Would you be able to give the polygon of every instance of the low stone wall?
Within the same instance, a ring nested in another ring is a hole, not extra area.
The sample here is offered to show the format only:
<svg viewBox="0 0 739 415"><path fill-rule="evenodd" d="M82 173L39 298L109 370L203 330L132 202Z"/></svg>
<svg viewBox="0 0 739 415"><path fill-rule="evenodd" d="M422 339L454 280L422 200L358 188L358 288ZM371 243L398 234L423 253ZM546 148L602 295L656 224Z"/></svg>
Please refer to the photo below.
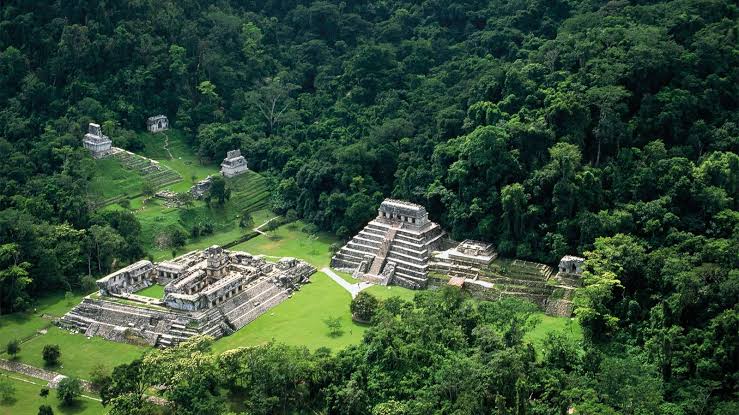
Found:
<svg viewBox="0 0 739 415"><path fill-rule="evenodd" d="M60 373L38 368L19 362L0 359L0 369L18 373L35 378L50 382L50 386L56 387L61 376L62 378L66 376L60 374ZM89 381L80 379L81 385L86 392L94 392L94 391Z"/></svg>

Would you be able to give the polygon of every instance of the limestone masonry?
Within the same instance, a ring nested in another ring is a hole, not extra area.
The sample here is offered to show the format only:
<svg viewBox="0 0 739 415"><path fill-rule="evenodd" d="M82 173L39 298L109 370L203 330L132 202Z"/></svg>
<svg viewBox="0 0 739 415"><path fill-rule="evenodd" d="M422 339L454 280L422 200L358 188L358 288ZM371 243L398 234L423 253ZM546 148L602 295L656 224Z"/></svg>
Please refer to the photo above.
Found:
<svg viewBox="0 0 739 415"><path fill-rule="evenodd" d="M497 253L490 243L471 240L466 240L460 243L448 239L439 225L429 220L424 206L398 200L386 199L380 206L377 217L355 236L332 257L331 266L349 272L356 278L384 285L395 284L414 289L425 288L429 283L429 273L445 276L446 280L433 277L434 285L438 285L439 281L468 290L475 296L493 300L506 296L523 298L536 303L550 315L567 316L572 315L574 290L581 284L583 258L568 255L562 258L557 273L548 265L518 260L497 260Z"/></svg>
<svg viewBox="0 0 739 415"><path fill-rule="evenodd" d="M227 156L221 164L221 172L223 176L228 177L233 177L248 171L247 162L241 154L240 150L234 150L228 151Z"/></svg>
<svg viewBox="0 0 739 415"><path fill-rule="evenodd" d="M331 262L332 267L352 272L355 277L384 285L393 284L415 289L426 287L428 262L432 252L439 249L444 233L440 226L428 219L428 214L423 206L398 200L387 199L381 203L377 217L334 255Z"/></svg>
<svg viewBox="0 0 739 415"><path fill-rule="evenodd" d="M88 128L88 133L86 133L83 139L83 145L86 149L90 150L93 157L96 158L101 158L110 154L112 150L112 142L107 135L102 134L101 128L99 124L89 123Z"/></svg>
<svg viewBox="0 0 739 415"><path fill-rule="evenodd" d="M162 131L167 130L169 125L167 116L162 115L158 115L147 118L147 131L154 133Z"/></svg>
<svg viewBox="0 0 739 415"><path fill-rule="evenodd" d="M283 258L275 263L267 262L263 257L241 252L231 252L218 246L213 246L203 251L193 251L172 260L159 263L141 260L96 281L100 292L87 297L58 322L62 326L76 329L90 336L97 335L111 340L163 347L174 345L196 334L205 334L218 338L241 328L268 310L286 299L315 273L315 268L305 262L291 258ZM164 298L158 299L138 295L135 293L154 284L164 285Z"/></svg>

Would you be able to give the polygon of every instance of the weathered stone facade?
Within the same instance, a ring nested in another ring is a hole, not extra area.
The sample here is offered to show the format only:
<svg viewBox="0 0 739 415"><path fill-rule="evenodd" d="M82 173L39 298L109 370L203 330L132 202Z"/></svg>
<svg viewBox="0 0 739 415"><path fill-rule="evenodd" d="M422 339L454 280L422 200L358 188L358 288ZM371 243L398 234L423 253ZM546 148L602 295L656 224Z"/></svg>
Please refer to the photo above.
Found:
<svg viewBox="0 0 739 415"><path fill-rule="evenodd" d="M101 128L99 124L91 123L88 126L88 130L83 139L83 146L90 151L93 158L102 158L112 153L112 140L110 140L108 136L102 134Z"/></svg>
<svg viewBox="0 0 739 415"><path fill-rule="evenodd" d="M430 263L430 271L440 273L453 277L476 278L479 274L481 269L487 266L497 257L497 252L493 249L493 245L485 242L470 240L466 240L452 248L447 250L434 253Z"/></svg>
<svg viewBox="0 0 739 415"><path fill-rule="evenodd" d="M398 200L386 199L380 206L377 217L373 220L358 234L335 254L332 259L332 267L349 271L359 278L384 285L395 284L414 289L425 288L427 281L428 265L432 252L439 249L444 232L439 225L429 220L424 206Z"/></svg>
<svg viewBox="0 0 739 415"><path fill-rule="evenodd" d="M242 174L248 170L247 163L246 159L242 156L240 150L232 150L228 152L226 157L221 164L221 172L223 176L228 177L233 177Z"/></svg>
<svg viewBox="0 0 739 415"><path fill-rule="evenodd" d="M154 133L167 130L169 126L168 118L164 115L159 115L149 117L147 120L147 131Z"/></svg>
<svg viewBox="0 0 739 415"><path fill-rule="evenodd" d="M207 334L217 338L239 329L269 309L283 301L315 272L315 268L304 262L291 258L284 258L276 263L269 263L263 257L241 252L233 252L214 246L202 251L193 251L172 260L156 264L146 261L141 261L98 280L99 293L88 297L59 321L61 325L76 328L89 336L96 335L117 341L139 343L165 347L175 344L196 334ZM161 299L154 299L137 295L134 292L154 284L164 285L165 296Z"/></svg>
<svg viewBox="0 0 739 415"><path fill-rule="evenodd" d="M211 176L208 176L204 179L199 181L194 185L189 190L192 195L194 199L200 199L204 197L210 189L212 182Z"/></svg>

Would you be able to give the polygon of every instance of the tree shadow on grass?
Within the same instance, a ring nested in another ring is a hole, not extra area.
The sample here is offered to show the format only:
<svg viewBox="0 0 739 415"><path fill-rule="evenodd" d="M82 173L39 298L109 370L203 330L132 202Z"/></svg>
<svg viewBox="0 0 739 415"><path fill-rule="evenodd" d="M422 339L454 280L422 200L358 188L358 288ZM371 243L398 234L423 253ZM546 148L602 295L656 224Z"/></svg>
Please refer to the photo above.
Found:
<svg viewBox="0 0 739 415"><path fill-rule="evenodd" d="M12 406L17 402L17 398L13 397L8 397L10 398L0 400L0 407L8 406Z"/></svg>
<svg viewBox="0 0 739 415"><path fill-rule="evenodd" d="M78 398L75 402L69 405L59 405L58 409L58 413L68 415L72 415L84 412L88 409L89 405L98 405L102 408L101 404L82 398Z"/></svg>

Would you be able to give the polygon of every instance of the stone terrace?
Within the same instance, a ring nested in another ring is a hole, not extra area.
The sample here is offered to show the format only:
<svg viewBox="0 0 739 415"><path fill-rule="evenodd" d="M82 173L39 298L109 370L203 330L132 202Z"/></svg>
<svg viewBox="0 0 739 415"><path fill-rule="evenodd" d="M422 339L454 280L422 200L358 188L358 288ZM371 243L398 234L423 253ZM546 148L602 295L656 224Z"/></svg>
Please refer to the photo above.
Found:
<svg viewBox="0 0 739 415"><path fill-rule="evenodd" d="M275 263L269 263L261 257L242 252L231 252L215 246L203 251L193 251L171 261L155 264L142 260L97 281L100 292L87 297L59 321L60 325L79 330L89 336L97 335L111 340L163 347L174 345L196 334L207 334L217 338L239 329L284 300L315 272L315 268L302 261L286 257ZM156 283L165 285L165 297L159 300L138 296L134 292Z"/></svg>
<svg viewBox="0 0 739 415"><path fill-rule="evenodd" d="M393 284L415 289L426 287L427 282L428 264L432 252L439 247L444 233L439 225L429 220L427 212L423 206L401 201L386 199L381 205L378 211L378 216L335 254L332 259L332 267L354 273L355 277L384 285Z"/></svg>

